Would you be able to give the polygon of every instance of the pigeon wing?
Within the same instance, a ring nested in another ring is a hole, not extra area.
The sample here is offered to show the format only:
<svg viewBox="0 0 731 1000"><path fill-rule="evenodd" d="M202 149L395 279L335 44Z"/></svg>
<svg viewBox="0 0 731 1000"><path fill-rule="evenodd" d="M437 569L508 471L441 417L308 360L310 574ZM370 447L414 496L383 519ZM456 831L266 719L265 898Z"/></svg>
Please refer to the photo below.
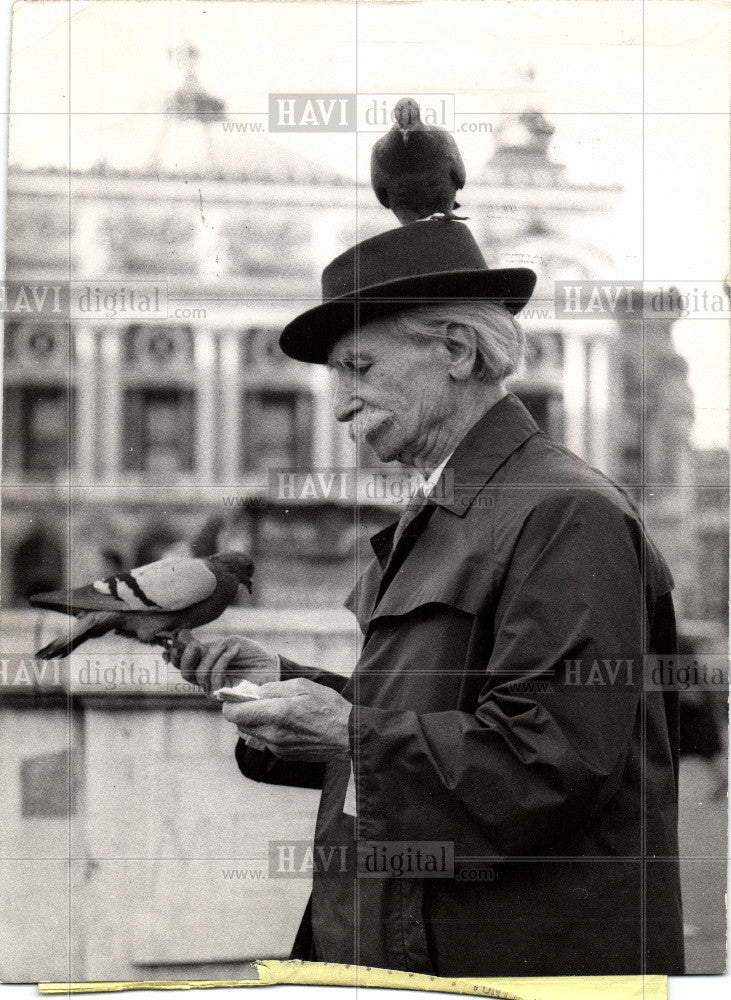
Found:
<svg viewBox="0 0 731 1000"><path fill-rule="evenodd" d="M122 600L115 598L110 594L99 593L91 584L68 591L64 590L36 594L29 597L29 603L32 607L36 607L68 614L84 613L94 611L129 611L129 606Z"/></svg>
<svg viewBox="0 0 731 1000"><path fill-rule="evenodd" d="M430 135L436 142L449 166L450 178L457 190L463 188L466 182L466 170L457 144L453 136L446 130L438 126L430 126L429 131Z"/></svg>
<svg viewBox="0 0 731 1000"><path fill-rule="evenodd" d="M153 612L181 610L206 599L216 590L217 579L214 573L202 560L177 558L151 563L129 572L116 574L79 588L42 593L30 596L30 606L72 614L95 611L124 612Z"/></svg>
<svg viewBox="0 0 731 1000"><path fill-rule="evenodd" d="M94 583L93 588L99 595L108 595L124 602L126 610L145 611L178 611L199 603L212 595L217 585L217 576L201 559L170 558L145 565L125 573L120 573Z"/></svg>
<svg viewBox="0 0 731 1000"><path fill-rule="evenodd" d="M447 137L450 141L451 145L450 152L450 175L453 182L458 190L464 187L466 180L466 170L459 150L452 136L447 133Z"/></svg>
<svg viewBox="0 0 731 1000"><path fill-rule="evenodd" d="M374 146L371 155L371 181L374 192L380 203L386 208L390 208L390 203L388 195L388 183L390 178L388 173L384 169L381 162L380 153L380 148L388 136L381 138Z"/></svg>

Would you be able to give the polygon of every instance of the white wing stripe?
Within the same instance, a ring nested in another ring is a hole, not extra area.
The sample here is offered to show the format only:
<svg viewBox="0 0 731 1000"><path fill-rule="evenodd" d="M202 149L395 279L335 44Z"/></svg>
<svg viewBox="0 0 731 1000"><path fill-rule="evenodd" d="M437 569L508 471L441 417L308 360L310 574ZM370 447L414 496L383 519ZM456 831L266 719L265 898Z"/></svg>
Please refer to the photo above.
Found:
<svg viewBox="0 0 731 1000"><path fill-rule="evenodd" d="M117 592L120 599L132 610L150 610L150 606L144 603L123 580L118 580L117 585Z"/></svg>

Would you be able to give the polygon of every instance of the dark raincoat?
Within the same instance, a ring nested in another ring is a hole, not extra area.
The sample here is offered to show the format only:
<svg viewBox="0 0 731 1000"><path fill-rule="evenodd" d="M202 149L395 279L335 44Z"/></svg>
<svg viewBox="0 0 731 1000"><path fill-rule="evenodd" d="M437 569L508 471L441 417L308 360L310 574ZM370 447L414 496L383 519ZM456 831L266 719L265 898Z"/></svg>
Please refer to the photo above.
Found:
<svg viewBox="0 0 731 1000"><path fill-rule="evenodd" d="M351 764L287 762L238 744L236 757L244 774L256 780L323 788L314 843L321 845L400 842L402 853L426 841L453 844L455 871L452 877L368 877L316 870L313 893L295 943L293 957L454 976L677 974L684 970L677 837L677 695L643 690L644 654L676 651L670 571L645 535L635 508L610 481L542 433L517 398L508 394L469 432L447 465L454 475L454 496L429 501L391 555L392 524L371 539L375 556L349 600L365 637L357 668L349 679L283 661L283 678L305 675L337 689L354 704L350 726L358 818L343 811Z"/></svg>

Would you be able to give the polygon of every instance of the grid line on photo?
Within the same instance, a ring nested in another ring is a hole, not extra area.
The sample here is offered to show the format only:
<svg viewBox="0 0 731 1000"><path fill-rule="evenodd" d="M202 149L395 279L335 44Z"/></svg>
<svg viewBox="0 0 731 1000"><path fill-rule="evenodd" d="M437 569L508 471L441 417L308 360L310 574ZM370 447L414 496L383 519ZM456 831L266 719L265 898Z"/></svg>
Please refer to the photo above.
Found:
<svg viewBox="0 0 731 1000"><path fill-rule="evenodd" d="M455 855L454 860L462 862L480 862L488 864L503 865L515 863L566 864L567 862L591 864L595 862L608 863L666 864L677 859L679 855L657 855L649 857L639 853L634 855L516 855L496 857L489 855ZM94 854L64 854L60 856L12 856L0 858L1 862L50 861L77 862L85 861L100 862L145 862L166 861L178 863L182 860L189 861L218 863L222 861L241 862L265 862L270 860L270 856L246 856L236 857L229 854L197 856L190 855L182 859L178 856L152 855L126 856L102 856ZM722 862L726 860L726 855L714 855L691 856L681 855L681 862L705 863L717 861Z"/></svg>
<svg viewBox="0 0 731 1000"><path fill-rule="evenodd" d="M73 784L77 779L73 765L74 753L72 720L73 704L70 691L67 695L67 729L69 736L68 769L67 774L68 800L67 806L68 826L67 840L68 860L68 980L73 981L83 974L81 969L75 969L76 951L73 932L72 904L73 882L71 857L72 853L72 808ZM71 505L71 485L74 473L74 442L72 432L73 410L71 404L73 388L73 377L74 357L70 317L67 326L68 362L67 401L68 422L67 467L70 473L67 500L66 550L67 554L65 587L70 591L74 575L73 568ZM71 41L72 19L69 15L68 22L69 64L68 85L68 124L69 128L68 161L68 201L67 205L68 245L68 279L70 284L73 274L72 225L72 202L71 175L73 160L71 129L72 90L71 71Z"/></svg>
<svg viewBox="0 0 731 1000"><path fill-rule="evenodd" d="M640 836L643 861L647 856L647 792L646 781L647 735L646 700L640 696ZM642 200L641 275L644 288L646 264L645 252L646 244L645 223L645 113L646 91L646 17L645 0L642 2L642 156L641 160L642 182ZM646 350L645 323L642 317L640 330L641 336L641 363L640 440L641 455L640 462L642 487L640 511L644 525L646 515L644 486L646 477L645 456L645 442L646 436L644 399L646 370ZM645 976L647 957L647 887L646 868L643 862L641 877L641 970L641 974ZM640 570L643 586L643 596L647 594L647 544L643 542L640 554ZM641 613L641 649L647 649L648 633L646 615Z"/></svg>

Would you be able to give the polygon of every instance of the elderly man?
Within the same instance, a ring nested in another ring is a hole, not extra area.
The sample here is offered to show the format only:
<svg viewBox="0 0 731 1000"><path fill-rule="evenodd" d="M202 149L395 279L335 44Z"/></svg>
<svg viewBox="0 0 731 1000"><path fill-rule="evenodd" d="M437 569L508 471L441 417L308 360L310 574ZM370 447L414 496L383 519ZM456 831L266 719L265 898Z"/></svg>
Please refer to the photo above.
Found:
<svg viewBox="0 0 731 1000"><path fill-rule="evenodd" d="M371 540L375 556L348 601L364 635L359 663L350 679L292 663L244 638L204 647L189 636L178 665L208 692L241 673L263 684L259 701L224 706L224 714L242 733L236 755L243 774L255 780L322 788L315 840L322 847L344 847L360 859L346 871L316 870L312 896L295 943L294 957L453 976L678 973L684 968L677 849L677 706L674 694L643 690L643 655L676 648L670 573L645 534L633 504L608 479L546 436L503 382L521 363L525 339L514 317L532 293L536 275L524 269L489 270L468 229L460 223L427 220L368 239L332 262L323 274L324 303L291 322L279 342L291 358L330 366L336 377L336 418L350 423L355 442L367 441L380 459L417 469L427 484L418 503Z"/></svg>

